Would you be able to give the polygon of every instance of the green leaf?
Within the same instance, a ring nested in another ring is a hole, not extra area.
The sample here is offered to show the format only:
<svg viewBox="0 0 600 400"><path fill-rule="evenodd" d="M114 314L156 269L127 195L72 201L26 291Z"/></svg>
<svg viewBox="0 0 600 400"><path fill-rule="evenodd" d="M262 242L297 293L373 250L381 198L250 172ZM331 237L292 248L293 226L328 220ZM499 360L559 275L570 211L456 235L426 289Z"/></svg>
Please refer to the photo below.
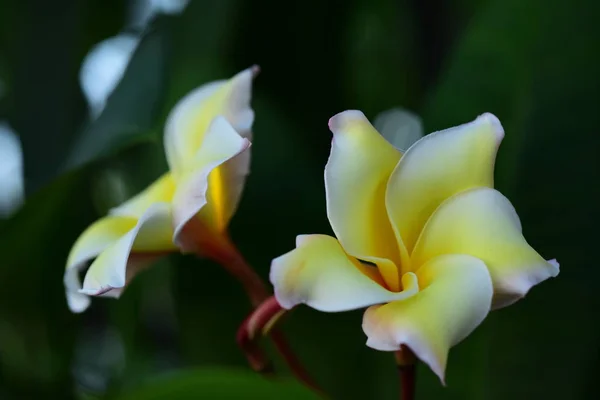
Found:
<svg viewBox="0 0 600 400"><path fill-rule="evenodd" d="M27 200L24 206L10 219L3 224L0 233L0 281L6 283L0 292L0 365L7 380L9 389L22 396L37 397L43 394L68 399L71 393L70 361L75 333L74 326L75 318L67 308L62 280L67 254L71 245L94 213L87 192L87 171L79 171L65 176Z"/></svg>
<svg viewBox="0 0 600 400"><path fill-rule="evenodd" d="M210 399L220 399L249 398L278 400L284 398L289 400L312 399L320 398L308 389L295 382L284 380L272 381L249 371L218 369L198 369L173 373L157 378L153 378L153 382L142 387L117 396L116 400L146 400L161 399L180 400L205 398Z"/></svg>
<svg viewBox="0 0 600 400"><path fill-rule="evenodd" d="M597 105L600 81L597 71L600 64L600 32L597 28L600 10L594 0L572 1L492 1L475 20L457 49L439 87L434 93L423 120L434 130L469 121L486 111L496 114L505 126L506 136L500 149L497 167L497 187L510 198L521 218L526 238L545 258L557 258L561 265L560 275L536 288L522 301L506 309L492 313L475 337L470 337L450 355L448 383L456 398L523 399L589 398L597 362L599 328L595 320L600 301L595 284L600 277L596 264L597 233L595 228L600 222L600 192L594 188L600 168L597 155L600 143L597 131L600 121ZM428 389L428 382L422 382L425 392L438 393Z"/></svg>
<svg viewBox="0 0 600 400"><path fill-rule="evenodd" d="M97 119L91 121L79 137L74 146L67 161L67 168L73 168L102 157L106 157L131 144L151 140L159 140L156 131L162 131L159 118L164 98L165 84L169 61L170 29L176 18L163 16L155 20L151 29L143 36L130 61L121 80L107 101L106 107Z"/></svg>
<svg viewBox="0 0 600 400"><path fill-rule="evenodd" d="M34 193L54 178L64 163L69 150L83 122L85 113L85 103L78 80L78 74L82 59L92 45L114 33L122 26L126 5L122 0L91 0L83 2L65 2L59 3L41 2L26 4L16 0L2 1L2 12L0 16L0 62L5 70L6 97L0 101L0 112L21 137L25 159L26 193ZM55 18L46 18L51 14Z"/></svg>
<svg viewBox="0 0 600 400"><path fill-rule="evenodd" d="M344 90L348 99L346 107L363 111L368 118L373 118L378 113L395 106L414 107L417 103L422 84L418 68L418 58L415 54L418 46L415 40L416 24L413 10L408 1L386 0L375 1L363 0L355 2L355 6L350 9L345 30L346 38L340 44L344 52Z"/></svg>

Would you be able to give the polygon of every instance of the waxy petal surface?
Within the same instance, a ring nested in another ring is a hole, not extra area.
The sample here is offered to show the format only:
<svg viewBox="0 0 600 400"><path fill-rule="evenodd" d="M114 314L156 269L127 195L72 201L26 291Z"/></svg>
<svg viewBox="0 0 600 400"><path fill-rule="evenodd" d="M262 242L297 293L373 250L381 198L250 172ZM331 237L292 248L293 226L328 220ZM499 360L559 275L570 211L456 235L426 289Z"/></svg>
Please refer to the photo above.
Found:
<svg viewBox="0 0 600 400"><path fill-rule="evenodd" d="M520 222L517 214L509 200L496 190L488 188L480 188L464 192L450 198L437 209L428 222L414 250L413 260L416 265L422 264L439 255L446 254L467 254L479 258L487 265L493 280L495 293L494 308L508 305L523 297L531 287L550 277L556 276L559 271L558 264L554 261L548 262L537 253L527 242L523 236Z"/></svg>
<svg viewBox="0 0 600 400"><path fill-rule="evenodd" d="M271 267L270 279L275 289L275 295L282 307L289 309L302 303L321 311L335 312L350 310L409 297L419 290L414 273L405 275L402 282L405 290L399 293L389 291L383 285L383 281L376 268L361 263L355 258L347 255L340 244L335 238L324 235L298 235L296 249L273 260Z"/></svg>
<svg viewBox="0 0 600 400"><path fill-rule="evenodd" d="M252 80L259 68L251 67L239 73L229 80L222 80L209 83L194 90L179 101L167 118L164 141L168 162L171 170L176 174L186 170L195 161L197 151L201 148L209 127L215 117L220 116L225 117L238 133L249 138L254 118L254 113L250 105L252 85Z"/></svg>
<svg viewBox="0 0 600 400"><path fill-rule="evenodd" d="M383 138L360 111L350 110L336 115L330 119L329 126L334 135L331 154L325 169L325 180L328 216L333 230L346 252L358 258L377 264L384 279L389 288L396 291L400 289L400 275L398 266L401 262L393 231L385 207L385 195L388 179L401 157L401 153Z"/></svg>
<svg viewBox="0 0 600 400"><path fill-rule="evenodd" d="M404 155L391 176L386 195L387 210L399 239L410 255L424 225L435 210L443 201L455 194L474 187L493 187L493 175L496 152L504 133L499 121L493 114L483 114L473 122L430 134L417 141Z"/></svg>
<svg viewBox="0 0 600 400"><path fill-rule="evenodd" d="M203 145L197 153L194 162L185 173L180 176L173 202L173 212L175 228L174 241L185 251L190 247L189 240L181 237L185 225L193 218L199 218L206 228L218 233L223 231L233 213L235 202L232 196L232 185L244 183L240 180L234 180L231 175L225 175L222 169L224 163L248 149L250 142L238 134L224 117L216 117L208 129Z"/></svg>
<svg viewBox="0 0 600 400"><path fill-rule="evenodd" d="M417 294L406 299L396 301L383 305L375 305L366 310L363 321L363 329L368 338L367 345L375 349L385 351L398 351L403 344L412 350L418 358L428 365L443 382L449 349L467 336L483 321L490 309L493 292L491 279L485 264L479 259L464 255L444 255L430 260L417 271L418 282L421 289Z"/></svg>

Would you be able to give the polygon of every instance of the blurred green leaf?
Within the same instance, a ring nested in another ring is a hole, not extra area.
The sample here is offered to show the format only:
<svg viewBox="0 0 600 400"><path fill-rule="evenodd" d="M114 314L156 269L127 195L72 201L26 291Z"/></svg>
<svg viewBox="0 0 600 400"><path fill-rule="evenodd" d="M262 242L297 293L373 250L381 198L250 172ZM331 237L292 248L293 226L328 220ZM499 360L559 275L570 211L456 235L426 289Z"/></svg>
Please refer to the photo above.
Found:
<svg viewBox="0 0 600 400"><path fill-rule="evenodd" d="M65 176L27 200L24 206L2 226L0 233L0 282L11 282L0 291L0 364L9 388L17 393L35 397L43 394L67 399L72 395L70 381L70 362L75 332L74 328L75 318L67 308L62 280L68 250L93 213L87 191L86 171L80 171Z"/></svg>
<svg viewBox="0 0 600 400"><path fill-rule="evenodd" d="M172 373L153 380L153 382L117 397L117 400L141 400L164 399L180 400L205 398L212 399L256 398L261 399L317 399L318 397L298 383L282 381L271 381L251 372L235 370L217 369L200 369Z"/></svg>
<svg viewBox="0 0 600 400"><path fill-rule="evenodd" d="M67 161L67 168L73 168L98 158L105 157L133 143L150 140L158 140L157 130L163 131L158 125L164 97L165 81L169 63L170 29L177 17L161 16L155 20L153 25L139 43L121 80L109 97L105 108L98 118L89 122L75 144Z"/></svg>
<svg viewBox="0 0 600 400"><path fill-rule="evenodd" d="M93 44L109 35L114 34L123 21L124 2L116 0L90 0L82 2L61 1L47 2L38 0L26 3L13 0L4 0L1 7L0 24L0 57L7 57L0 62L6 69L7 97L0 104L0 113L7 114L9 122L21 137L25 159L26 192L34 193L55 177L64 160L82 122L85 111L85 104L78 82L78 71L84 55Z"/></svg>
<svg viewBox="0 0 600 400"><path fill-rule="evenodd" d="M340 43L345 51L344 83L343 88L346 94L346 107L363 111L370 119L378 113L393 106L415 107L419 102L422 83L418 68L418 58L414 56L418 45L415 33L416 27L413 9L409 1L385 0L376 1L361 0L355 2L355 6L350 9L345 29L346 39Z"/></svg>
<svg viewBox="0 0 600 400"><path fill-rule="evenodd" d="M597 106L600 84L597 72L600 65L600 32L597 28L600 11L597 2L589 0L564 1L490 1L466 33L424 115L424 121L435 130L469 121L486 111L496 114L505 126L506 137L499 151L496 184L513 202L522 220L525 235L531 244L547 258L557 258L561 265L561 273L557 278L543 283L516 305L493 313L475 337L469 338L450 359L448 383L455 398L518 399L542 398L547 399L590 398L589 388L595 376L600 332L595 315L600 302L595 283L600 277L597 269L592 268L597 240L595 228L600 221L598 208L600 193L595 187L600 169L597 154L600 144L597 132L600 121ZM422 382L424 389L434 397L442 395L429 389L429 382Z"/></svg>

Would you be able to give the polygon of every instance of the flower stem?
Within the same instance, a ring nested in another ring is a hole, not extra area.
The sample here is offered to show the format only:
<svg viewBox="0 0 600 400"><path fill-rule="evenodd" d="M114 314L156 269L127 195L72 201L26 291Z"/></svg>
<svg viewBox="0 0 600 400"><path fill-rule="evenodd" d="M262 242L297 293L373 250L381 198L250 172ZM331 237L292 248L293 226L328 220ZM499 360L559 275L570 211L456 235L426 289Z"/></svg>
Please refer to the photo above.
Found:
<svg viewBox="0 0 600 400"><path fill-rule="evenodd" d="M238 344L245 353L251 365L257 370L267 367L269 363L264 354L257 343L262 336L269 335L274 343L275 347L282 356L290 369L297 378L308 387L320 393L321 391L311 378L306 370L300 363L298 359L293 353L284 338L282 332L276 329L275 325L287 310L283 309L277 301L275 297L272 296L267 299L250 314L242 324L238 331L237 338Z"/></svg>
<svg viewBox="0 0 600 400"><path fill-rule="evenodd" d="M395 355L398 371L399 373L401 400L415 400L416 372L416 358L413 352L406 346L402 345L400 350L396 351Z"/></svg>
<svg viewBox="0 0 600 400"><path fill-rule="evenodd" d="M289 346L282 332L277 329L272 329L275 322L285 311L269 292L262 279L246 261L233 243L227 238L223 238L216 244L209 247L203 246L204 254L220 264L242 284L255 310L244 322L238 332L238 344L246 354L250 366L257 372L269 375L273 373L273 366L258 344L258 338L268 334L273 342L276 349L288 366L290 370L298 380L310 388L318 390L316 386Z"/></svg>
<svg viewBox="0 0 600 400"><path fill-rule="evenodd" d="M228 238L224 238L219 244L219 246L213 246L207 255L222 266L234 277L241 283L250 300L253 307L257 307L269 297L269 291L261 278L248 264L244 258L232 242Z"/></svg>

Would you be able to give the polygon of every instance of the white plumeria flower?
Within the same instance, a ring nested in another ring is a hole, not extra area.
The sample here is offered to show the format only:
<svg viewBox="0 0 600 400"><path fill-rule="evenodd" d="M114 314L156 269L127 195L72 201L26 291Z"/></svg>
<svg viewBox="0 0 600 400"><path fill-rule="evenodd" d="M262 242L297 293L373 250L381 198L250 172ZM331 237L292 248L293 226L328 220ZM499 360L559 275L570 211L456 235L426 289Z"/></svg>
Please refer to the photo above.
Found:
<svg viewBox="0 0 600 400"><path fill-rule="evenodd" d="M404 153L390 144L358 110L349 110L333 116L328 123L333 135L330 157L325 168L325 186L327 215L336 237L316 234L298 236L295 249L273 260L270 275L279 305L288 310L302 303L323 312L337 312L365 308L362 327L369 347L383 351L400 351L404 345L433 370L443 382L450 348L464 339L483 321L491 309L508 306L525 296L532 287L559 273L559 264L554 260L547 261L530 246L523 235L520 220L510 201L494 188L493 182L496 153L504 136L502 125L494 115L485 113L471 122L430 134L417 141Z"/></svg>
<svg viewBox="0 0 600 400"><path fill-rule="evenodd" d="M192 91L177 103L167 119L164 140L169 170L143 191L111 211L84 231L74 245L68 258L64 281L69 306L73 312L83 312L89 305L91 296L119 297L126 285L140 269L159 256L176 251L200 253L209 256L222 254L227 243L227 226L237 207L249 168L250 155L248 151L254 114L250 105L252 81L258 70L252 66L229 79L207 83ZM82 285L78 273L92 260Z"/></svg>

